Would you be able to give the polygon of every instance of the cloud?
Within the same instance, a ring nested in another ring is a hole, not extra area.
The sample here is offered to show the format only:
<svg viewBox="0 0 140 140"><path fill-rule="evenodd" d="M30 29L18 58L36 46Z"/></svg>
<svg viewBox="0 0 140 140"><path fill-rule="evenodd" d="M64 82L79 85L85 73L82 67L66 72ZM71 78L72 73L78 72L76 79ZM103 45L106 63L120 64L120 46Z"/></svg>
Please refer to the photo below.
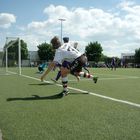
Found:
<svg viewBox="0 0 140 140"><path fill-rule="evenodd" d="M134 1L129 1L125 0L121 2L117 5L118 8L125 9L127 6L127 8L136 4L135 3Z"/></svg>
<svg viewBox="0 0 140 140"><path fill-rule="evenodd" d="M78 36L83 39L90 40L90 39L95 37L96 38L103 34L104 35L110 36L112 40L112 37L121 37L126 35L126 33L131 32L136 30L135 26L137 23L139 27L139 15L134 13L129 14L127 10L127 13L123 18L120 16L121 14L112 13L107 11L103 11L102 9L93 8L87 9L83 8L67 9L66 7L62 6L58 6L50 5L49 7L45 8L44 13L48 15L50 21L51 18L54 22L50 23L55 25L57 26L52 26L52 28L58 26L58 21L55 21L61 18L67 19L66 20L63 25L63 31L64 33L68 33L69 35ZM134 11L138 10L137 12L139 12L138 8L134 7L128 7ZM135 20L136 22L136 24L132 23L132 18L134 22ZM130 27L132 27L133 25L134 29ZM124 6L123 8L120 10L123 10ZM45 21L43 24L46 23ZM129 5L131 4L126 4ZM135 14L135 18L134 16Z"/></svg>
<svg viewBox="0 0 140 140"><path fill-rule="evenodd" d="M33 21L35 22L32 22L28 24L28 29L33 29L37 30L46 28L47 24L47 21L41 22Z"/></svg>
<svg viewBox="0 0 140 140"><path fill-rule="evenodd" d="M48 20L40 22L41 21L33 21L33 22L28 24L28 29L33 30L39 33L43 33L42 30L49 31L51 31L55 33L58 32L58 28L60 28L60 21L58 21L59 18L63 18L66 19L66 20L63 25L64 28L63 31L66 35L67 34L75 36L75 35L81 37L79 38L85 39L92 36L98 34L96 35L106 32L108 32L108 27L112 25L111 24L113 25L113 21L114 15L103 11L102 9L98 9L90 8L92 9L77 8L67 9L66 7L62 6L58 6L50 5L50 6L45 8L43 12L48 15ZM121 22L119 18L114 19L119 22L117 23Z"/></svg>
<svg viewBox="0 0 140 140"><path fill-rule="evenodd" d="M13 14L5 13L0 13L0 27L3 28L8 28L12 25L11 24L16 22L16 18Z"/></svg>
<svg viewBox="0 0 140 140"><path fill-rule="evenodd" d="M49 19L53 19L57 20L61 17L65 18L71 16L71 12L67 7L60 5L57 6L51 5L50 6L45 8L43 12L48 15Z"/></svg>
<svg viewBox="0 0 140 140"><path fill-rule="evenodd" d="M42 21L34 21L32 22L27 25L27 31L33 32L40 35L44 35L48 36L49 34L53 34L50 32L53 32L57 27L58 26L54 23L56 23L53 19L49 19L45 21L40 22Z"/></svg>
<svg viewBox="0 0 140 140"><path fill-rule="evenodd" d="M50 39L55 35L60 35L60 21L57 19L63 18L67 20L63 22L63 35L70 37L71 41L76 40L80 42L79 45L81 48L80 50L85 50L83 49L90 41L98 41L102 45L105 55L114 56L120 56L122 53L135 51L135 49L139 47L140 39L140 5L136 5L133 1L124 1L115 6L115 10L111 11L109 8L107 11L102 9L92 7L90 8L77 7L67 8L66 6L60 5L56 6L52 5L48 6L43 10L42 14L45 14L47 18L43 21L33 21L26 26L24 26L23 35L25 39L29 42L30 46L34 49L36 44L37 45L40 43L45 41L49 42ZM8 22L2 23L1 21L3 21L0 14L0 26L8 27L17 20L13 14L13 18L9 18Z"/></svg>

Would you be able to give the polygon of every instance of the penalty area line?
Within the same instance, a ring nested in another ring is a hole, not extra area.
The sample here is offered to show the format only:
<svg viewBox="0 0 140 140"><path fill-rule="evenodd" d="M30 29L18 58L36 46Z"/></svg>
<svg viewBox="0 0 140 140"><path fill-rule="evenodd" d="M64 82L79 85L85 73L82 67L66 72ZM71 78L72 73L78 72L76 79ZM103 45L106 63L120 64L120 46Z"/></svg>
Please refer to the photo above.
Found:
<svg viewBox="0 0 140 140"><path fill-rule="evenodd" d="M102 95L95 93L83 90L77 88L69 87L67 88L75 91L78 91L83 93L87 93L91 95L93 95L97 97L99 97L105 99L106 99L117 102L129 105L140 108L140 104L134 103L129 101L123 100L118 99L107 96ZM39 81L40 81L40 79L25 75L21 75L21 76L32 79ZM62 85L60 84L55 83L53 84L57 86L62 87ZM44 80L45 83L52 83L54 82L51 82Z"/></svg>
<svg viewBox="0 0 140 140"><path fill-rule="evenodd" d="M99 78L100 82L102 80L121 80L134 79L138 79L138 77L120 77L116 78ZM81 78L80 81L90 81L92 79L89 79ZM68 80L71 81L78 81L76 80Z"/></svg>

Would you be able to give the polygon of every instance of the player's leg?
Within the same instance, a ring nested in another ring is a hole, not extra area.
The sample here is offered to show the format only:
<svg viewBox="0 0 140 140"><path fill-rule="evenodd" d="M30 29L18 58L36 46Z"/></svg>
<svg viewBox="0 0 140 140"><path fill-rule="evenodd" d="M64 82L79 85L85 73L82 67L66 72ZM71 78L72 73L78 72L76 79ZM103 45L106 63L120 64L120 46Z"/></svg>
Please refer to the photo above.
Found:
<svg viewBox="0 0 140 140"><path fill-rule="evenodd" d="M57 82L61 76L61 71L58 71L57 76L56 77L51 79L52 81Z"/></svg>
<svg viewBox="0 0 140 140"><path fill-rule="evenodd" d="M80 71L82 72L77 73L77 75L84 78L93 79L94 83L97 83L98 77L97 76L93 76L92 74L84 72Z"/></svg>
<svg viewBox="0 0 140 140"><path fill-rule="evenodd" d="M67 87L68 85L68 77L67 76L70 72L70 70L66 68L62 67L61 68L61 73L62 81L63 91L62 92L63 96L69 95L68 94L69 92Z"/></svg>
<svg viewBox="0 0 140 140"><path fill-rule="evenodd" d="M81 59L80 57L79 59L76 59L71 65L71 69L70 67L71 73L71 74L79 76L85 78L89 78L93 79L94 83L97 83L98 77L96 76L94 76L88 72L82 72L82 68L85 64L85 62L84 60L83 62L84 58ZM85 55L81 56L81 57L85 57L83 56Z"/></svg>
<svg viewBox="0 0 140 140"><path fill-rule="evenodd" d="M51 79L52 81L57 82L61 76L61 71L59 70L56 77ZM58 67L60 68L62 66L60 64L56 64L55 68Z"/></svg>
<svg viewBox="0 0 140 140"><path fill-rule="evenodd" d="M62 64L63 69L64 68L68 68L70 63L66 61L65 60ZM61 71L59 71L55 79L57 82L61 76ZM59 65L59 67L60 67L60 66Z"/></svg>
<svg viewBox="0 0 140 140"><path fill-rule="evenodd" d="M57 82L61 76L61 71L58 71L58 73L55 79Z"/></svg>
<svg viewBox="0 0 140 140"><path fill-rule="evenodd" d="M89 73L90 73L87 67L84 66L83 69L84 67L84 71L85 70Z"/></svg>

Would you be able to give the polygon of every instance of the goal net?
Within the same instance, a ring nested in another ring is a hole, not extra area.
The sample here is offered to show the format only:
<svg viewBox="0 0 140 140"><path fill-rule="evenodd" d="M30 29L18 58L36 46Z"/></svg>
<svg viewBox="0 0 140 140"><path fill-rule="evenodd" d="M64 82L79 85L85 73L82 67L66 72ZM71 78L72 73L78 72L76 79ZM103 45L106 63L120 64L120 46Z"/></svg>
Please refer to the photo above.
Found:
<svg viewBox="0 0 140 140"><path fill-rule="evenodd" d="M6 42L4 46L3 51L1 54L1 62L0 60L1 67L1 71L4 72L6 73L4 74L17 74L21 75L21 51L20 38L14 37L7 37L6 40Z"/></svg>

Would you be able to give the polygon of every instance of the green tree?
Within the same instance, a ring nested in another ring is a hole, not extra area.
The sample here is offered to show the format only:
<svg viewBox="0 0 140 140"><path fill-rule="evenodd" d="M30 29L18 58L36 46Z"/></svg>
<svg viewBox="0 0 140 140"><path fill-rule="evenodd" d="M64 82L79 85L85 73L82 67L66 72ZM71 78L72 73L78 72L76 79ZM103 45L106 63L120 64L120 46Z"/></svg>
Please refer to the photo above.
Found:
<svg viewBox="0 0 140 140"><path fill-rule="evenodd" d="M97 42L91 42L86 46L85 51L89 61L92 61L99 62L102 55L102 51L103 51L101 44L96 41Z"/></svg>
<svg viewBox="0 0 140 140"><path fill-rule="evenodd" d="M135 62L136 64L140 64L140 48L135 50L135 55L134 56Z"/></svg>
<svg viewBox="0 0 140 140"><path fill-rule="evenodd" d="M106 63L108 62L108 56L107 56L102 53L101 56L100 61L102 61Z"/></svg>
<svg viewBox="0 0 140 140"><path fill-rule="evenodd" d="M48 61L53 59L54 55L54 51L51 45L45 42L46 43L43 43L37 46L38 48L38 55L40 59L40 60L44 60Z"/></svg>

